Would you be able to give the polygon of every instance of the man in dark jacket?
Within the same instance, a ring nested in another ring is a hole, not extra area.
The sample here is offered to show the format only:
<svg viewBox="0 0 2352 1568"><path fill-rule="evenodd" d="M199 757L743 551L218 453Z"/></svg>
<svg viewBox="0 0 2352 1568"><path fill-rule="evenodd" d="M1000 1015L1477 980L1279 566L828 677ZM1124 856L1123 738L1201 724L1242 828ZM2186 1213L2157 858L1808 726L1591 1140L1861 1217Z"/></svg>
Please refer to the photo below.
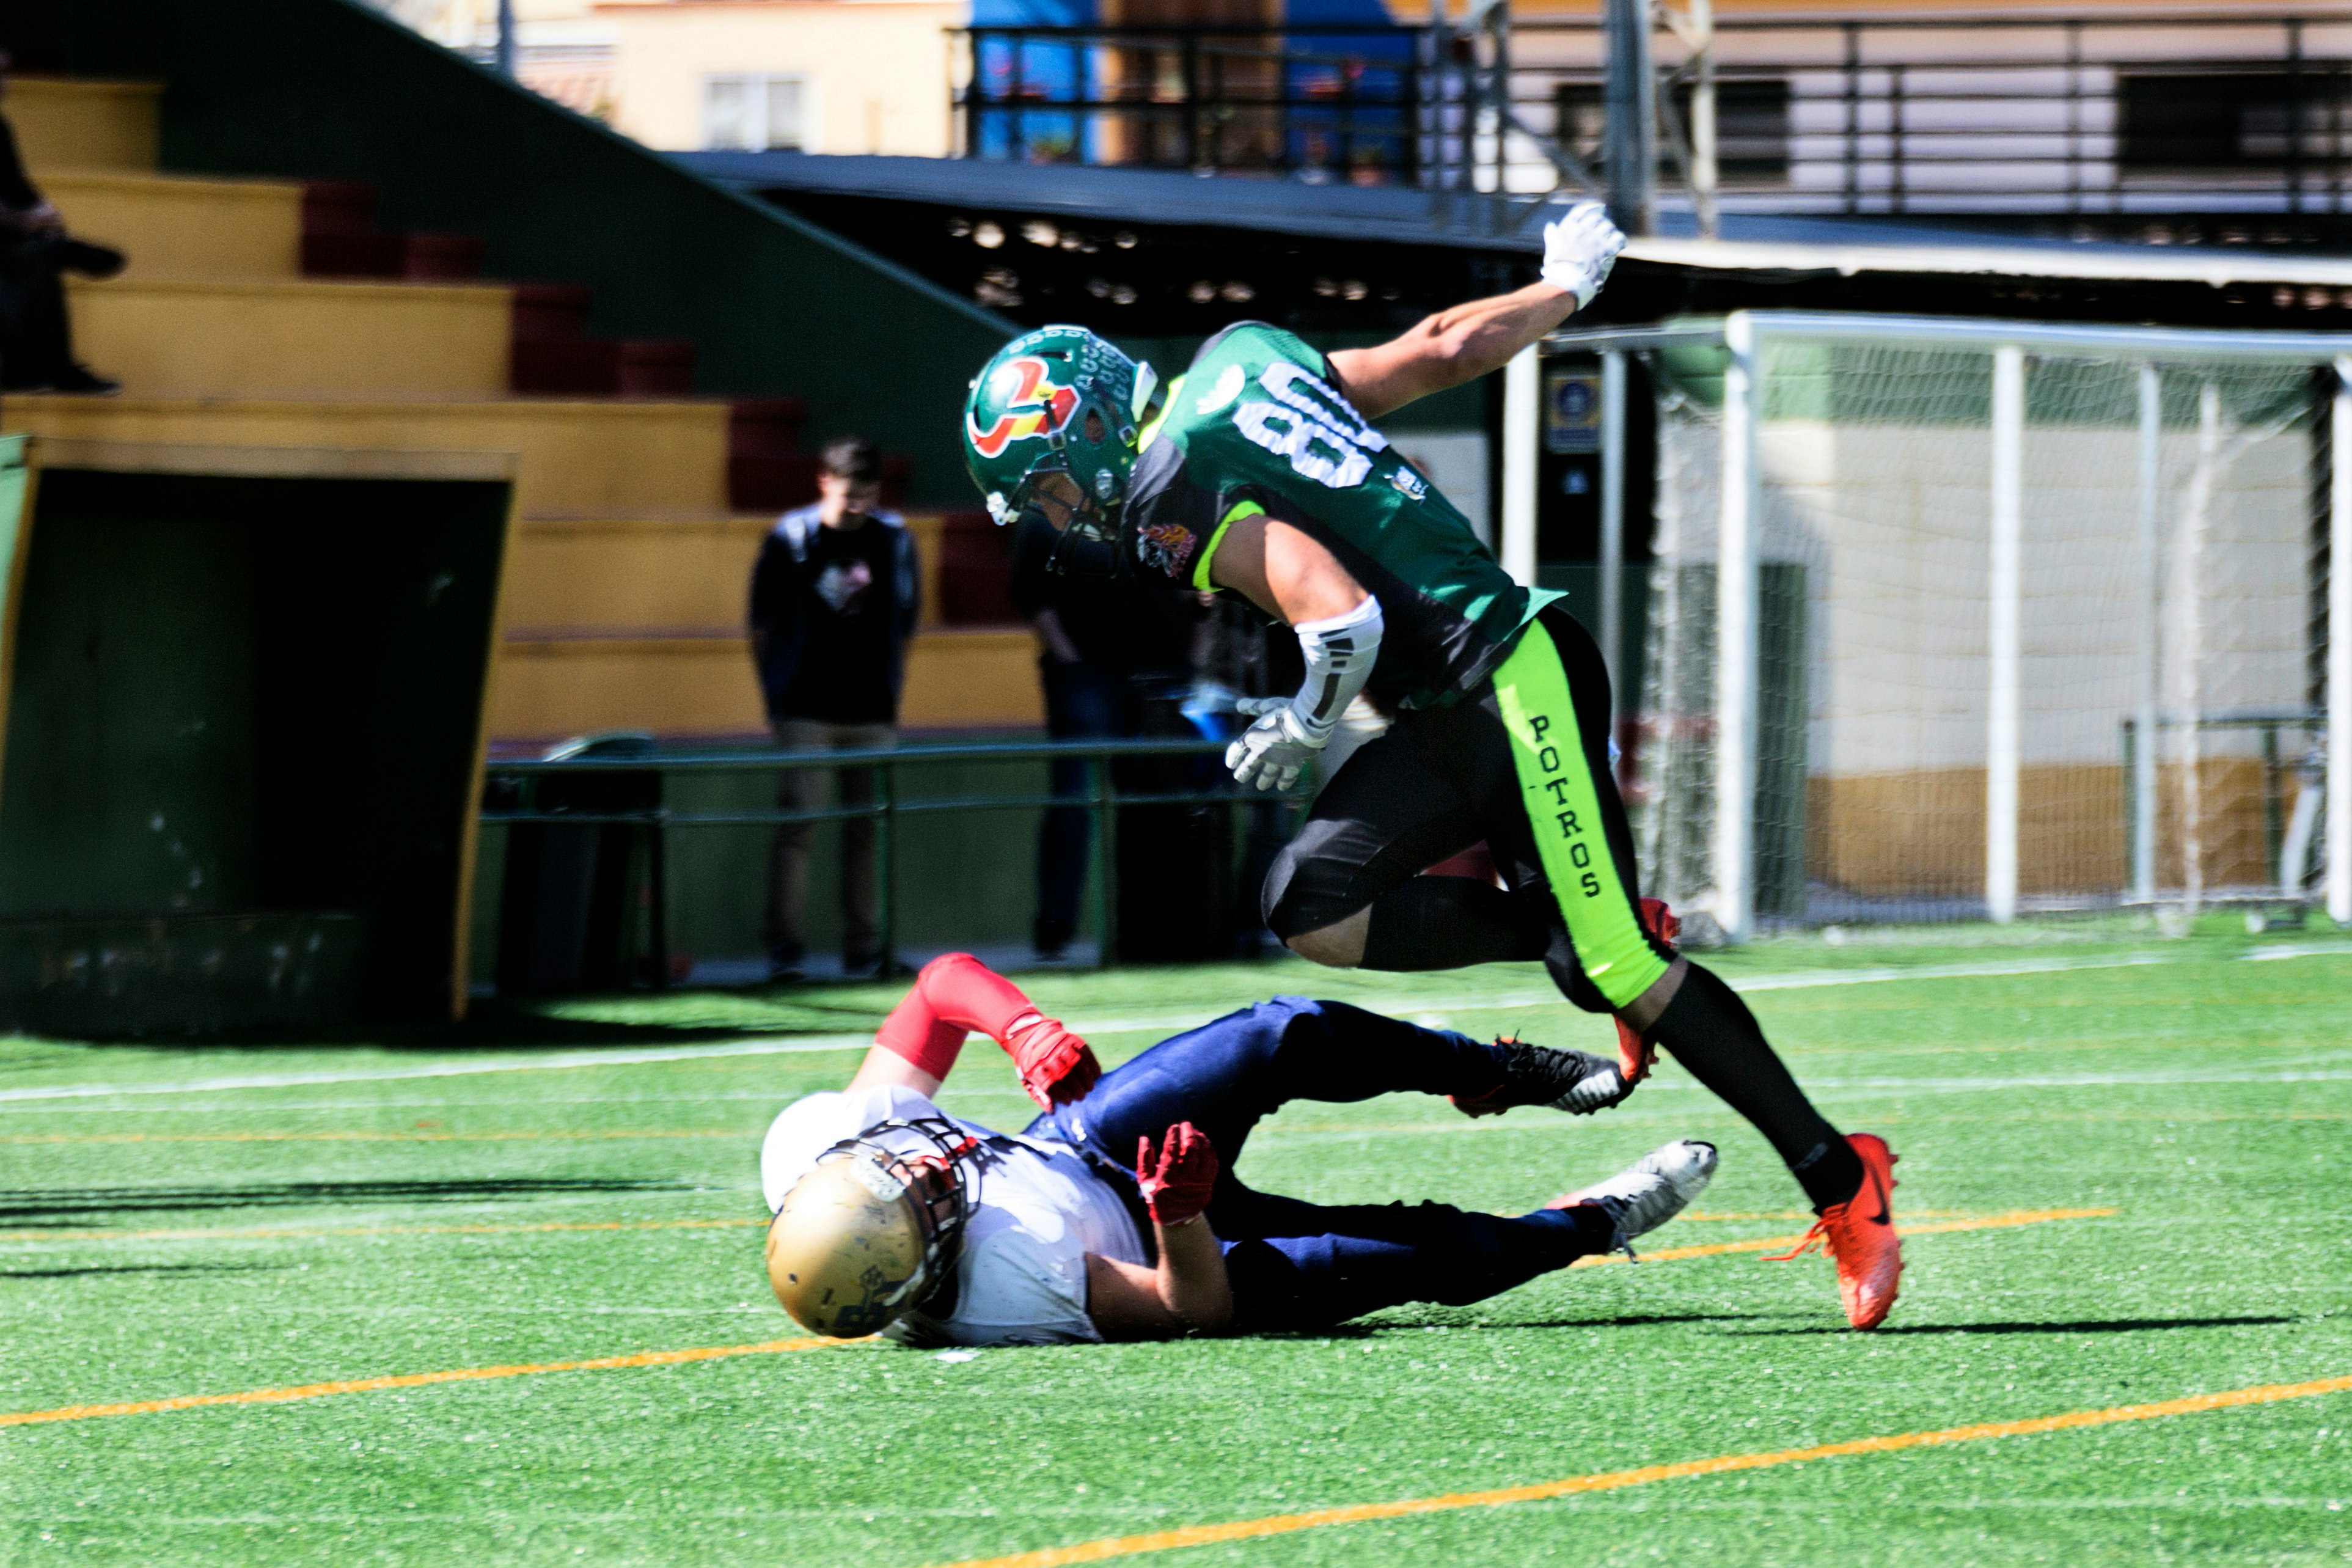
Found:
<svg viewBox="0 0 2352 1568"><path fill-rule="evenodd" d="M1015 529L1011 598L1038 636L1040 681L1050 735L1055 739L1118 739L1144 734L1146 700L1151 695L1178 696L1192 680L1199 606L1187 595L1145 579L1119 578L1108 584L1073 579L1047 569L1055 534L1042 519L1029 519ZM1093 813L1083 804L1049 807L1041 822L1038 844L1038 906L1033 933L1033 948L1040 959L1060 959L1076 931L1084 887ZM1064 757L1050 766L1053 795L1073 803L1091 793L1090 764Z"/></svg>
<svg viewBox="0 0 2352 1568"><path fill-rule="evenodd" d="M0 116L0 385L7 389L108 395L120 390L119 384L92 373L74 360L61 274L69 271L94 278L110 278L123 268L121 253L69 237L61 216L31 182L24 167L12 126ZM0 49L0 94L4 94L12 59Z"/></svg>
<svg viewBox="0 0 2352 1568"><path fill-rule="evenodd" d="M897 513L879 510L880 458L874 446L860 437L843 437L824 448L819 502L784 514L763 544L751 578L750 622L753 653L773 734L787 750L879 750L894 744L907 643L919 617L919 574L913 539ZM842 820L841 911L844 973L859 976L882 967L872 818L850 817ZM802 925L812 824L780 826L772 854L766 922L772 980L801 979L805 951ZM824 804L823 768L788 769L780 780L779 806L789 811L815 811ZM874 778L869 768L836 769L843 807L871 805Z"/></svg>

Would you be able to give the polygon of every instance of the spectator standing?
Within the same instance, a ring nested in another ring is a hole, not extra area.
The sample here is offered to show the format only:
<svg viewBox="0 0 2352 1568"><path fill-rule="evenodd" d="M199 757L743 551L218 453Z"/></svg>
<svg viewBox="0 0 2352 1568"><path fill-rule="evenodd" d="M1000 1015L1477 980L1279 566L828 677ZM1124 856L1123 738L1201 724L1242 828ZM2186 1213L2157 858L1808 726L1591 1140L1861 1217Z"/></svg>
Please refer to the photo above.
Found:
<svg viewBox="0 0 2352 1568"><path fill-rule="evenodd" d="M0 115L0 385L9 390L110 395L120 391L120 384L94 374L74 360L61 274L68 271L100 279L117 275L125 265L121 253L70 237L58 212L32 184L23 164L12 125ZM0 96L4 96L12 58L0 49Z"/></svg>
<svg viewBox="0 0 2352 1568"><path fill-rule="evenodd" d="M1144 733L1147 704L1154 696L1176 696L1192 679L1198 607L1191 597L1161 583L1128 576L1076 582L1047 569L1056 535L1041 515L1024 516L1014 534L1012 598L1038 637L1040 679L1050 735L1055 739L1121 739ZM1033 948L1043 960L1061 957L1076 930L1084 888L1093 816L1087 805L1048 807L1038 834L1038 908L1033 932ZM1058 798L1077 800L1090 794L1090 763L1057 758L1051 765L1051 791Z"/></svg>
<svg viewBox="0 0 2352 1568"><path fill-rule="evenodd" d="M824 447L817 503L783 514L765 542L753 572L750 600L751 635L768 715L777 742L788 751L877 750L894 745L907 641L919 620L920 586L916 548L898 514L879 509L881 458L871 442L850 436ZM854 977L880 972L887 958L881 948L872 818L842 819L840 879L843 972ZM803 925L812 823L780 825L772 847L765 924L772 981L802 979L805 955ZM824 773L835 772L843 807L872 805L875 785L870 767L788 769L780 779L778 805L788 811L814 811L824 804Z"/></svg>

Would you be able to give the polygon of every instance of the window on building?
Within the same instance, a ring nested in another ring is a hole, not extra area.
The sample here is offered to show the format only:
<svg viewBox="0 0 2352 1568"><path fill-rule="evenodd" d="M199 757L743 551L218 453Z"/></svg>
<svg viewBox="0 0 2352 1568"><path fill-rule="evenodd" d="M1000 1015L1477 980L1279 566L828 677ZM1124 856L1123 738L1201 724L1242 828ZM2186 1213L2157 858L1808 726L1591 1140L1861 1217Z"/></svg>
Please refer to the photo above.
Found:
<svg viewBox="0 0 2352 1568"><path fill-rule="evenodd" d="M2127 169L2258 168L2332 157L2347 121L2342 85L2315 72L2298 76L2282 72L2229 71L2208 74L2126 76L2121 82L2122 130L2120 161Z"/></svg>
<svg viewBox="0 0 2352 1568"><path fill-rule="evenodd" d="M706 79L704 95L704 146L713 150L800 150L806 145L804 113L806 96L803 79L797 76L716 76Z"/></svg>
<svg viewBox="0 0 2352 1568"><path fill-rule="evenodd" d="M1790 132L1790 85L1781 79L1731 79L1717 82L1717 169L1722 183L1783 180L1788 174ZM1606 110L1601 83L1562 83L1556 90L1557 132L1564 146L1597 174L1604 153ZM1687 137L1692 89L1686 82L1674 89L1674 110ZM1673 150L1661 126L1657 156L1662 172L1675 169Z"/></svg>
<svg viewBox="0 0 2352 1568"><path fill-rule="evenodd" d="M1716 85L1717 162L1718 176L1723 183L1780 181L1788 176L1790 150L1790 84L1785 79L1718 79ZM1691 85L1684 84L1674 89L1674 106L1687 138L1690 127Z"/></svg>
<svg viewBox="0 0 2352 1568"><path fill-rule="evenodd" d="M1595 82L1562 82L1555 89L1556 127L1555 139L1561 147L1598 175L1605 133L1606 115L1602 84Z"/></svg>

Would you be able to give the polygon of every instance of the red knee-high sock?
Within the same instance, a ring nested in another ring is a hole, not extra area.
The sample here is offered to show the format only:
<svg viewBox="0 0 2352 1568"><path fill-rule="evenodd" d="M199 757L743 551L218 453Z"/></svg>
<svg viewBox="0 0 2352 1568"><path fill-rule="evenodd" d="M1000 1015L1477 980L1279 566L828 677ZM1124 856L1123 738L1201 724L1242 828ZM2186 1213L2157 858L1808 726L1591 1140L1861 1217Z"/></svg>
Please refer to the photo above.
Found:
<svg viewBox="0 0 2352 1568"><path fill-rule="evenodd" d="M971 1029L986 1033L1011 1054L1025 1091L1043 1108L1083 1097L1100 1076L1100 1068L1086 1042L1043 1015L1020 989L967 953L950 953L923 967L916 985L885 1021L877 1042L935 1078L944 1080Z"/></svg>
<svg viewBox="0 0 2352 1568"><path fill-rule="evenodd" d="M940 1019L919 982L890 1013L877 1032L877 1043L935 1079L944 1081L954 1065L969 1031L965 1026Z"/></svg>
<svg viewBox="0 0 2352 1568"><path fill-rule="evenodd" d="M1007 1043L1015 1025L1038 1013L1034 1004L1014 984L967 953L949 953L925 965L919 976L916 991L928 1001L934 1016L942 1023L985 1033L1000 1043Z"/></svg>

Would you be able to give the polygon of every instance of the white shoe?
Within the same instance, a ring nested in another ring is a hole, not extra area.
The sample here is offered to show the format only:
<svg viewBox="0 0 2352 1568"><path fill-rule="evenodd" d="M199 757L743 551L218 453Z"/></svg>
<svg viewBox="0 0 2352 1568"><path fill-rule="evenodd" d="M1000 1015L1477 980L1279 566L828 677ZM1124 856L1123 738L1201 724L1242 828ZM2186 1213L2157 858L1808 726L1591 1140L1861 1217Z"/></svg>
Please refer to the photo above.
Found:
<svg viewBox="0 0 2352 1568"><path fill-rule="evenodd" d="M1554 1200L1546 1207L1565 1208L1582 1204L1596 1204L1609 1214L1615 1226L1609 1250L1623 1250L1632 1258L1632 1241L1675 1218L1709 1183L1717 1164L1717 1151L1713 1144L1695 1140L1680 1140L1654 1150L1625 1170L1602 1182Z"/></svg>

